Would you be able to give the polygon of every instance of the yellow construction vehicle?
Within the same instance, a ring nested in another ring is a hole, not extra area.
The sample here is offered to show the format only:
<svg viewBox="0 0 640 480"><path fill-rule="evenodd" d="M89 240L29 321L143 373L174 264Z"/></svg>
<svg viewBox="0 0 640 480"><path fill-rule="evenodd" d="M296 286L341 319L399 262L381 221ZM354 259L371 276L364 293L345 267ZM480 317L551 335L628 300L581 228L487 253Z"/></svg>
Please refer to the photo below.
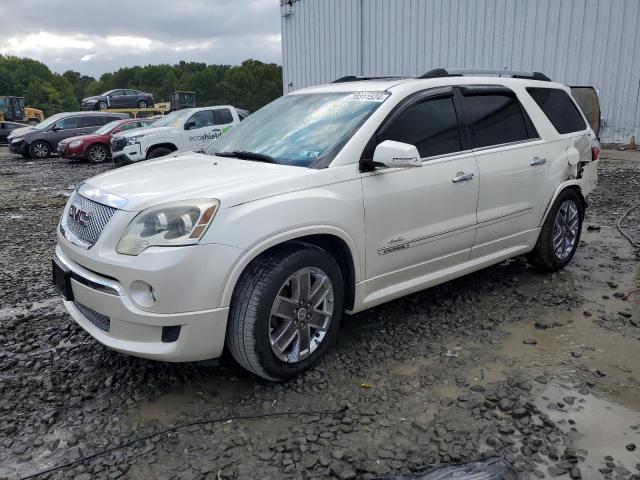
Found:
<svg viewBox="0 0 640 480"><path fill-rule="evenodd" d="M37 109L30 107L25 107L24 97L8 96L0 96L0 121L9 121L34 125L44 120L44 114L42 110Z"/></svg>

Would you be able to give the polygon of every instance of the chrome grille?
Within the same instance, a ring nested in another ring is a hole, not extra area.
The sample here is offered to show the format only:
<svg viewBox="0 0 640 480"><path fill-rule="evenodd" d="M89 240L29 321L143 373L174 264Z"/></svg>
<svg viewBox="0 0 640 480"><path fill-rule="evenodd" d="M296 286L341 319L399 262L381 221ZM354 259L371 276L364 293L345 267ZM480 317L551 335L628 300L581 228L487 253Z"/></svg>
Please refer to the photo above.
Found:
<svg viewBox="0 0 640 480"><path fill-rule="evenodd" d="M94 310L80 303L76 300L73 301L74 305L79 312L88 320L98 328L108 333L110 329L110 319L109 317Z"/></svg>
<svg viewBox="0 0 640 480"><path fill-rule="evenodd" d="M124 138L117 138L117 137L112 139L111 144L111 148L112 152L115 152L123 150L126 145L128 139Z"/></svg>
<svg viewBox="0 0 640 480"><path fill-rule="evenodd" d="M61 230L63 234L68 240L77 245L87 249L94 245L100 236L103 230L117 209L90 200L74 192L65 209L63 215L61 222Z"/></svg>

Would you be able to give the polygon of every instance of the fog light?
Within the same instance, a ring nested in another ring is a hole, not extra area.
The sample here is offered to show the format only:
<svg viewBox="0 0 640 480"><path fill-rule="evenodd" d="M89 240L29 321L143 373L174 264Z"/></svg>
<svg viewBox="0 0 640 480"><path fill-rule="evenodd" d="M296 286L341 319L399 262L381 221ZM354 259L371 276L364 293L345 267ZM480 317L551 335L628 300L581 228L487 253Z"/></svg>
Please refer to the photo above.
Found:
<svg viewBox="0 0 640 480"><path fill-rule="evenodd" d="M133 301L142 307L146 308L150 307L155 303L156 299L154 295L153 287L149 284L143 281L137 280L131 284L130 293Z"/></svg>

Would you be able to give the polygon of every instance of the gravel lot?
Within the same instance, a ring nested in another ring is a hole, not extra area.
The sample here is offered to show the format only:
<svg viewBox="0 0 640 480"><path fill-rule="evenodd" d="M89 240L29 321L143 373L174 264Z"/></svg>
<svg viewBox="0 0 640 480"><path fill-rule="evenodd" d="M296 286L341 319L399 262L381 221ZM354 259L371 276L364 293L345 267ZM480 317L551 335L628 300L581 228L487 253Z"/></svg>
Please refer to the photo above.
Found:
<svg viewBox="0 0 640 480"><path fill-rule="evenodd" d="M164 364L120 355L93 341L65 312L49 280L56 224L69 193L81 180L110 168L61 160L29 161L0 150L0 478L21 478L180 423L218 417L300 411L337 411L195 425L165 433L38 478L216 479L221 478L366 478L419 472L434 466L500 452L523 478L640 478L640 293L623 300L624 292L640 285L640 254L614 229L617 218L640 197L640 158L620 160L620 152L608 151L601 163L599 186L590 199L581 246L571 266L553 276L536 270L520 258L345 319L337 345L317 369L288 384L266 384L231 364ZM628 218L635 239L640 239L639 211Z"/></svg>

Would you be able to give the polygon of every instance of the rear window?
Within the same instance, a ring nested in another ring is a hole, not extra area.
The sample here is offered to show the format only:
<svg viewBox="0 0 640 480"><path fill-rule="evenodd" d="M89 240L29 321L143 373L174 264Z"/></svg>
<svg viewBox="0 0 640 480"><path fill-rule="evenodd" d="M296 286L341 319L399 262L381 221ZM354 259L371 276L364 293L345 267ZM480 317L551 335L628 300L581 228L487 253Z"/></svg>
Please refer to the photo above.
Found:
<svg viewBox="0 0 640 480"><path fill-rule="evenodd" d="M586 123L569 95L563 90L559 89L541 88L527 88L527 91L542 110L548 118L558 133L563 134L582 131L586 129Z"/></svg>
<svg viewBox="0 0 640 480"><path fill-rule="evenodd" d="M478 148L521 141L536 137L533 131L530 137L527 127L527 120L518 101L513 95L503 94L473 94L464 98L473 128L473 147Z"/></svg>

